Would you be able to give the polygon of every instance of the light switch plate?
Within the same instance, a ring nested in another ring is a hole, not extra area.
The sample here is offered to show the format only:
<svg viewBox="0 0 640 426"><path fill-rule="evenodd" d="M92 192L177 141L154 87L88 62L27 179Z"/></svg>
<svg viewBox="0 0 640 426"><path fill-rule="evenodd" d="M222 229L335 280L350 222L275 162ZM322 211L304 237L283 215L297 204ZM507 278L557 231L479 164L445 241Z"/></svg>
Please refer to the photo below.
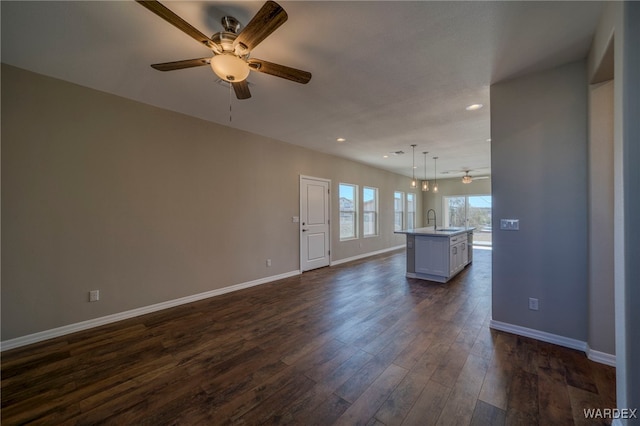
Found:
<svg viewBox="0 0 640 426"><path fill-rule="evenodd" d="M519 219L500 219L500 229L503 230L510 230L515 231L519 230Z"/></svg>

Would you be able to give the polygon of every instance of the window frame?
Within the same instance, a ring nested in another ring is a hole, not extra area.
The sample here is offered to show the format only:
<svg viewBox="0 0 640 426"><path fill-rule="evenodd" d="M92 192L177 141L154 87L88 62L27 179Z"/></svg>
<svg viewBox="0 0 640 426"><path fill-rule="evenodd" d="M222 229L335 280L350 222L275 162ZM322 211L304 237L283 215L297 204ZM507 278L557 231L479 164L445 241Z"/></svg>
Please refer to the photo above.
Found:
<svg viewBox="0 0 640 426"><path fill-rule="evenodd" d="M404 191L394 191L393 206L394 204L394 231L399 231L404 229L405 221L405 205L406 199ZM396 197L397 194L400 194L400 202L399 204L402 210L398 210L397 207L398 203L396 203L397 198ZM396 219L398 218L398 213L400 213L400 221L401 219L400 227L398 228Z"/></svg>
<svg viewBox="0 0 640 426"><path fill-rule="evenodd" d="M362 228L363 232L363 238L375 237L379 235L379 193L379 189L374 187L367 186L363 186L362 195L362 210L363 224ZM367 203L365 193L367 190L371 190L373 193L373 210L367 210ZM368 214L373 214L373 233L367 233L367 227L365 223Z"/></svg>
<svg viewBox="0 0 640 426"><path fill-rule="evenodd" d="M338 186L339 223L339 241L345 241L357 239L359 234L358 223L358 185L340 182ZM353 210L343 210L342 193L342 187L352 187L353 203ZM348 236L343 236L343 214L347 214L352 215L353 234Z"/></svg>
<svg viewBox="0 0 640 426"><path fill-rule="evenodd" d="M407 215L406 221L408 229L414 229L416 226L417 201L417 194L412 192L407 192L406 197L406 217ZM409 198L412 198L412 204L413 210L409 210L410 203Z"/></svg>

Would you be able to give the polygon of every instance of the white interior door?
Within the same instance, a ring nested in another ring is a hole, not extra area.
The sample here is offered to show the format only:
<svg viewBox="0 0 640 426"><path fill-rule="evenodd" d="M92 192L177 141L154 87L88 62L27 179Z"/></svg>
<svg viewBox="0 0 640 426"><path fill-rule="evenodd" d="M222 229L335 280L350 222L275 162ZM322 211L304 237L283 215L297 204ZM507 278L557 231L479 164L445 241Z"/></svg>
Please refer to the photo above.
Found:
<svg viewBox="0 0 640 426"><path fill-rule="evenodd" d="M330 186L330 181L324 179L300 176L300 250L301 270L305 271L330 265L330 200L329 196Z"/></svg>

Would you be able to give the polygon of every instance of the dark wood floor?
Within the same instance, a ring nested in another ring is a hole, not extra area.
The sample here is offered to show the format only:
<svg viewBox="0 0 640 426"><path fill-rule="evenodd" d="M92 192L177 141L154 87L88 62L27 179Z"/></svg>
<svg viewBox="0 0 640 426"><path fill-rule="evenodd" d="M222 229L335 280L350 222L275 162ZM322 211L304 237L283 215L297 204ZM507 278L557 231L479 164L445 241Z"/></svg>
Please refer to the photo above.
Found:
<svg viewBox="0 0 640 426"><path fill-rule="evenodd" d="M2 424L170 424L431 425L536 425L600 424L584 418L583 408L615 408L615 369L589 361L583 353L489 329L490 311L490 251L474 250L474 262L448 285L404 278L405 252L394 252L343 265L312 271L295 277L2 353Z"/></svg>

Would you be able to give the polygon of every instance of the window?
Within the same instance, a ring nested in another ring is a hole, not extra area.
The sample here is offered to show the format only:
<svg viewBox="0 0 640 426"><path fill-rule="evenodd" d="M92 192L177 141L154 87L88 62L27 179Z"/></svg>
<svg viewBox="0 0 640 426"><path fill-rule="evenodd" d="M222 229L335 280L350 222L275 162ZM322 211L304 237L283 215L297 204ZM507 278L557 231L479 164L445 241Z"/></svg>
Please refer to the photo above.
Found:
<svg viewBox="0 0 640 426"><path fill-rule="evenodd" d="M443 227L463 227L467 226L477 228L474 232L474 245L481 245L492 246L492 229L491 225L492 203L492 199L490 195L475 195L471 196L447 196L443 197L443 210L444 214Z"/></svg>
<svg viewBox="0 0 640 426"><path fill-rule="evenodd" d="M416 203L416 195L413 193L407 193L407 228L415 228Z"/></svg>
<svg viewBox="0 0 640 426"><path fill-rule="evenodd" d="M394 191L394 230L397 231L402 230L404 226L404 205L405 201L404 196L404 192Z"/></svg>
<svg viewBox="0 0 640 426"><path fill-rule="evenodd" d="M364 237L374 236L378 235L378 188L364 187L363 190L363 231Z"/></svg>
<svg viewBox="0 0 640 426"><path fill-rule="evenodd" d="M340 219L340 240L345 240L357 238L357 185L339 183L339 197Z"/></svg>

